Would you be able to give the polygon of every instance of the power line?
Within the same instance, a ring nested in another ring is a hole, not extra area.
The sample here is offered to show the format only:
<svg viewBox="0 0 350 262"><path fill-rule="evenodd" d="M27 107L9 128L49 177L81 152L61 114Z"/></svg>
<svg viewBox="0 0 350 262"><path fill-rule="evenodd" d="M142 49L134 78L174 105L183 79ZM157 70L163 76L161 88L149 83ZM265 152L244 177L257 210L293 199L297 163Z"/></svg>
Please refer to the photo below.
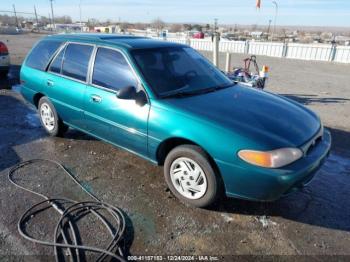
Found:
<svg viewBox="0 0 350 262"><path fill-rule="evenodd" d="M22 12L16 11L16 15L17 14L22 14L33 15L36 13ZM1 13L15 13L14 11L4 10L0 10Z"/></svg>

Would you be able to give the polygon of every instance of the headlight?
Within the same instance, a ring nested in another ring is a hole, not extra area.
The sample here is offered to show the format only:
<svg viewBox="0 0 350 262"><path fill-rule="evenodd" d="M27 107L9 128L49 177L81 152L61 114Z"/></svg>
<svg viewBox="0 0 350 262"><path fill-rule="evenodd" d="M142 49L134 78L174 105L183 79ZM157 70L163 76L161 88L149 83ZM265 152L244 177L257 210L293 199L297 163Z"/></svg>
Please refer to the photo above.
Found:
<svg viewBox="0 0 350 262"><path fill-rule="evenodd" d="M301 158L303 154L301 150L297 148L282 148L277 150L267 151L242 150L238 152L238 156L243 160L251 164L263 167L272 168L278 168L289 164Z"/></svg>

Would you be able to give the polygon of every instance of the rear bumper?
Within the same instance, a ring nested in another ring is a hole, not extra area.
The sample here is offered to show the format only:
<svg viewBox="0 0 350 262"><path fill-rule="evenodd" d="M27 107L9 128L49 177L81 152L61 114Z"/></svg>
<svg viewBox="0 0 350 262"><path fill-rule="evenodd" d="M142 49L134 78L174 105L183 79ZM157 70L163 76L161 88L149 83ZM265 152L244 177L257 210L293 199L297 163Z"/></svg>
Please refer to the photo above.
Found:
<svg viewBox="0 0 350 262"><path fill-rule="evenodd" d="M10 66L10 60L9 55L0 55L0 69L1 71L8 70Z"/></svg>
<svg viewBox="0 0 350 262"><path fill-rule="evenodd" d="M331 136L329 131L325 129L323 133L323 138L313 150L299 160L283 168L277 169L273 169L250 166L246 166L234 165L217 161L220 170L225 184L226 192L227 196L240 198L257 201L273 201L288 193L303 187L310 182L329 154L331 143Z"/></svg>
<svg viewBox="0 0 350 262"><path fill-rule="evenodd" d="M8 71L10 67L8 66L0 66L0 71Z"/></svg>

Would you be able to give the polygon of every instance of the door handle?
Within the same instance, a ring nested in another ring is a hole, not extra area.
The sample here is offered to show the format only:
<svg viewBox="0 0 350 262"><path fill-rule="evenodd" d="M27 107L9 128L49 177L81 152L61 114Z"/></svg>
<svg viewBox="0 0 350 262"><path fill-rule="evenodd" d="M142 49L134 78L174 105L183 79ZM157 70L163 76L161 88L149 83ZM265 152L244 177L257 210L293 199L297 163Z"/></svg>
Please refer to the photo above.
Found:
<svg viewBox="0 0 350 262"><path fill-rule="evenodd" d="M54 86L54 82L51 80L47 80L47 86Z"/></svg>
<svg viewBox="0 0 350 262"><path fill-rule="evenodd" d="M100 96L96 95L92 95L91 97L91 101L97 103L99 103L103 100L102 99Z"/></svg>

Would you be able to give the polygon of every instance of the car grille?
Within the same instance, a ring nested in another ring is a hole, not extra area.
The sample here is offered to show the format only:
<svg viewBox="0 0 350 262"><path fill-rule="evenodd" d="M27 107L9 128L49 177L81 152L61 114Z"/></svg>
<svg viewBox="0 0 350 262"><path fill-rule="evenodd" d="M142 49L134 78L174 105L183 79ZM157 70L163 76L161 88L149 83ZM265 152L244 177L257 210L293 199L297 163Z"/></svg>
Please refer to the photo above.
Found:
<svg viewBox="0 0 350 262"><path fill-rule="evenodd" d="M313 139L312 141L308 143L308 144L304 150L304 155L306 156L310 154L318 145L322 140L322 134L320 134L320 135L314 138Z"/></svg>

